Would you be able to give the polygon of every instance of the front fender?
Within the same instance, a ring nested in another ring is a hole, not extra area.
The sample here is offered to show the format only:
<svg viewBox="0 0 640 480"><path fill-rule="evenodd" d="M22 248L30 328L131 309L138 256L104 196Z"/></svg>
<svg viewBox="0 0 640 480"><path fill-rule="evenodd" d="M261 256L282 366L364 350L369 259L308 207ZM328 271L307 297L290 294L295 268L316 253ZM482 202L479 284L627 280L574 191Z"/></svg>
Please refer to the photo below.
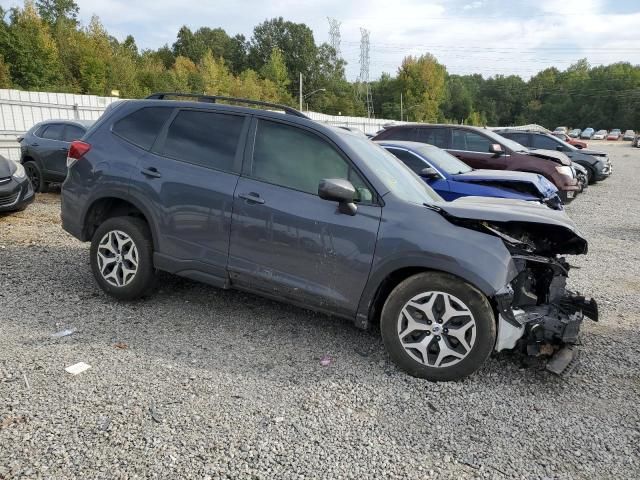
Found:
<svg viewBox="0 0 640 480"><path fill-rule="evenodd" d="M455 225L449 222L440 214L421 206L416 206L416 210L396 208L388 204L384 210L371 272L358 306L356 324L362 327L368 325L378 290L385 280L398 271L408 268L442 271L456 276L476 287L488 297L492 296L512 280L518 274L511 255L501 240L494 236Z"/></svg>

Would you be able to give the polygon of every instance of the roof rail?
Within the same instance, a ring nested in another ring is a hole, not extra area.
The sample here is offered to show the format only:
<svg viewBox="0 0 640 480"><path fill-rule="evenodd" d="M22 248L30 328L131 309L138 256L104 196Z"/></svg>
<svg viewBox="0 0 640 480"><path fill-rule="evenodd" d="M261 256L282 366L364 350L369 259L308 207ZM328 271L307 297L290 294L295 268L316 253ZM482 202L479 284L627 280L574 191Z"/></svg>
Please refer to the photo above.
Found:
<svg viewBox="0 0 640 480"><path fill-rule="evenodd" d="M163 100L167 97L175 97L194 98L198 101L210 103L215 103L220 100L238 103L243 103L249 105L254 105L279 109L284 110L285 113L303 118L309 118L301 112L294 108L279 104L254 100L240 98L221 96L216 96L197 94L173 92L160 92L158 93L154 93L146 97L146 99L150 99Z"/></svg>

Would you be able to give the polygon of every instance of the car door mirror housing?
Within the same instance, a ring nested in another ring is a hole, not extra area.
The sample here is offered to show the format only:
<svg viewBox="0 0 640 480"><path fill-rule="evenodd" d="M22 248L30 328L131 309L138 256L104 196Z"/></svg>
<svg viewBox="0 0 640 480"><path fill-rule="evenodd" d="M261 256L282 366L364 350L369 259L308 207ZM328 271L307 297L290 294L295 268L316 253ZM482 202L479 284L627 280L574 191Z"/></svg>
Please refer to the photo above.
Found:
<svg viewBox="0 0 640 480"><path fill-rule="evenodd" d="M441 177L439 173L432 167L428 167L423 169L422 169L420 173L420 176L428 179L440 179Z"/></svg>
<svg viewBox="0 0 640 480"><path fill-rule="evenodd" d="M504 151L502 147L502 145L496 143L491 145L489 149L489 152L494 154L494 155L498 156L504 153Z"/></svg>
<svg viewBox="0 0 640 480"><path fill-rule="evenodd" d="M339 206L340 212L351 215L355 215L357 208L354 202L356 191L352 183L345 179L324 179L320 181L318 188L318 194L321 199L338 202Z"/></svg>

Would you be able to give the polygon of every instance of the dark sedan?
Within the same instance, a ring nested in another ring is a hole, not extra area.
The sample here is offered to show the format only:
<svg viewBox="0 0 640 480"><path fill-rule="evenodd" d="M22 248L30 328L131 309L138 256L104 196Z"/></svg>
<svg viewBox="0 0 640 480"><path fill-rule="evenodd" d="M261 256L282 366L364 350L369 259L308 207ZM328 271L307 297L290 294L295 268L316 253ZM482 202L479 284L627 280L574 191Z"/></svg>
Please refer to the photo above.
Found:
<svg viewBox="0 0 640 480"><path fill-rule="evenodd" d="M59 183L65 180L67 171L66 162L68 149L72 141L82 138L94 121L70 120L48 120L35 125L22 137L18 138L21 148L21 161L36 192L47 192L50 183Z"/></svg>
<svg viewBox="0 0 640 480"><path fill-rule="evenodd" d="M579 149L561 140L553 135L537 131L533 131L510 129L499 129L495 131L503 136L519 143L533 149L555 150L560 151L567 155L572 161L587 169L588 183L592 183L606 179L612 174L612 165L606 153L587 149Z"/></svg>
<svg viewBox="0 0 640 480"><path fill-rule="evenodd" d="M21 210L34 200L34 193L30 182L22 165L0 156L0 212L4 212Z"/></svg>

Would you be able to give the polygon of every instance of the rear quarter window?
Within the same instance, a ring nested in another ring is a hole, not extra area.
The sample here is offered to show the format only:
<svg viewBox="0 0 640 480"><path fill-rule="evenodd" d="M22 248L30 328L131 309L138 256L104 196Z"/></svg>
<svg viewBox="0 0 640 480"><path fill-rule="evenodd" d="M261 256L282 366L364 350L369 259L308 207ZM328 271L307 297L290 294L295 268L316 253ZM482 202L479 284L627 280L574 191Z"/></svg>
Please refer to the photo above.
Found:
<svg viewBox="0 0 640 480"><path fill-rule="evenodd" d="M138 146L146 150L150 149L165 123L173 111L173 108L167 107L144 107L126 116L115 123L112 129L113 133L133 144Z"/></svg>

